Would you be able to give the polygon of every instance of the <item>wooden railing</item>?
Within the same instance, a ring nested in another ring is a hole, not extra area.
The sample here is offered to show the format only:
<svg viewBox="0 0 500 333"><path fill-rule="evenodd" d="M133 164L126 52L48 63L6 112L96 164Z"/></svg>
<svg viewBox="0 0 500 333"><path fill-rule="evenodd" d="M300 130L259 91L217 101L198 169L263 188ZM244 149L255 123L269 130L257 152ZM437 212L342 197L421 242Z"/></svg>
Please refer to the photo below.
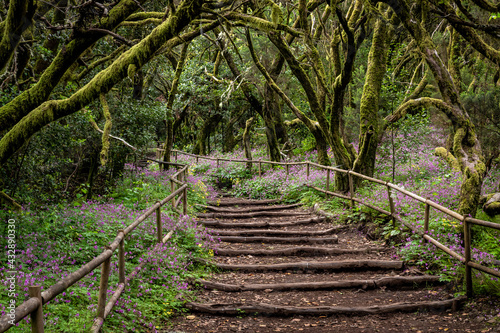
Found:
<svg viewBox="0 0 500 333"><path fill-rule="evenodd" d="M258 164L258 176L262 176L262 164L278 165L285 167L288 176L290 166L297 165L306 165L306 174L309 179L310 173L310 168L315 167L322 170L327 170L326 185L324 189L308 185L309 187L326 194L351 201L351 207L354 207L356 202L382 213L391 217L395 227L397 221L422 237L427 241L461 262L465 265L466 277L466 292L468 298L473 297L472 268L500 278L500 272L491 268L472 261L471 254L471 225L477 225L494 229L500 230L500 224L464 216L433 201L406 190L391 183L364 175L350 170L346 170L335 167L326 166L307 161L301 162L278 162L255 160L233 159L219 158L192 154L176 150L171 150L177 162L178 154L180 154L196 158L197 163L202 159L216 161L218 168L221 161L243 163ZM440 242L428 234L429 230L429 220L431 207L463 223L464 231L464 256L462 256ZM401 219L396 211L392 196L393 191L397 191L420 202L425 204L424 214L424 226L423 231L414 227L409 223ZM390 211L386 210L355 197L353 177L354 176L386 187L388 194L388 204ZM347 174L350 188L349 195L330 191L330 171Z"/></svg>
<svg viewBox="0 0 500 333"><path fill-rule="evenodd" d="M182 199L183 205L183 215L187 213L187 186L186 181L188 165L177 165L183 167L170 177L172 193L152 206L125 229L119 230L116 237L102 253L77 270L42 292L40 286L29 286L29 292L30 298L15 309L15 316L13 320L8 313L0 318L0 332L5 332L16 323L29 315L31 319L32 331L37 333L44 332L43 306L101 265L101 276L97 312L97 316L91 329L92 332L99 332L104 322L124 290L127 283L135 277L145 265L145 260L129 274L125 276L125 258L124 241L131 232L151 215L156 212L156 230L158 243L164 243L172 236L174 229L163 236L161 217L161 207L170 202L177 213L181 214L177 207ZM111 269L111 257L116 249L118 249L118 273L119 283L112 297L107 301L106 297Z"/></svg>

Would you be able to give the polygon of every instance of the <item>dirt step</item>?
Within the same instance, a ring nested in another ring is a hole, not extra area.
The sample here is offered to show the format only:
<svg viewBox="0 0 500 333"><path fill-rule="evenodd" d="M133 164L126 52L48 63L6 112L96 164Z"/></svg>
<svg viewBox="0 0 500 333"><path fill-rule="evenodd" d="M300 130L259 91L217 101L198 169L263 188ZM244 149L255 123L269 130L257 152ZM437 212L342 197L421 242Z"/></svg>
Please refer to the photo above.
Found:
<svg viewBox="0 0 500 333"><path fill-rule="evenodd" d="M270 222L266 221L256 222L242 222L236 223L232 222L210 221L206 221L202 220L198 221L198 222L207 226L217 227L222 228L250 228L273 227L283 227L294 226L303 224L316 223L322 222L326 220L324 217L316 217L294 221L288 222Z"/></svg>
<svg viewBox="0 0 500 333"><path fill-rule="evenodd" d="M249 284L231 284L202 280L195 281L208 289L218 290L228 292L255 291L284 291L299 290L303 291L318 290L334 290L348 288L355 288L365 290L386 287L393 289L403 287L417 287L433 285L441 282L438 276L425 275L421 276L405 276L385 277L377 279L365 280L354 280L310 282L288 283Z"/></svg>
<svg viewBox="0 0 500 333"><path fill-rule="evenodd" d="M340 270L380 270L384 269L393 270L401 270L403 267L403 261L377 260L355 260L333 261L320 261L298 262L273 264L269 265L261 264L252 265L238 264L226 264L210 263L206 260L198 259L196 259L208 265L210 264L225 270L235 270L251 272L256 271L266 271L301 270L327 270L331 271Z"/></svg>
<svg viewBox="0 0 500 333"><path fill-rule="evenodd" d="M305 307L345 307L349 308L366 307L390 305L400 303L409 303L430 302L447 300L454 297L445 291L445 287L437 286L435 287L414 289L402 287L393 290L387 287L383 287L375 289L347 288L327 291L323 290L274 290L270 289L264 290L252 291L229 292L214 290L203 290L203 293L197 298L196 302L214 304L233 304L237 303L246 305L250 304L265 303L280 306Z"/></svg>
<svg viewBox="0 0 500 333"><path fill-rule="evenodd" d="M222 208L211 206L196 204L196 206L208 210L221 213L239 213L259 211L283 210L295 208L302 206L302 204L298 203L299 204L283 205L262 206L247 208Z"/></svg>
<svg viewBox="0 0 500 333"><path fill-rule="evenodd" d="M328 235L333 234L339 230L342 230L339 227L329 228L330 229L311 231L305 231L267 230L238 230L234 231L222 230L216 230L214 229L208 230L209 233L214 234L221 236L244 236L267 235L276 235L299 236L311 236Z"/></svg>
<svg viewBox="0 0 500 333"><path fill-rule="evenodd" d="M201 213L197 214L197 217L202 218L212 218L235 219L241 219L246 218L266 216L277 217L284 217L297 216L310 215L311 213L307 211L297 212L299 211L293 212L284 212L262 211L253 211L255 212L239 213Z"/></svg>
<svg viewBox="0 0 500 333"><path fill-rule="evenodd" d="M243 264L248 265L263 264L267 265L274 264L279 264L301 262L324 262L337 261L360 260L393 260L390 256L376 252L369 252L371 253L357 254L343 254L315 256L251 256L253 255L233 257L227 256L216 256L213 258L215 263L222 264Z"/></svg>
<svg viewBox="0 0 500 333"><path fill-rule="evenodd" d="M276 304L260 303L249 304L237 303L230 304L210 303L205 304L190 302L185 306L192 311L223 315L230 315L257 314L286 316L305 315L371 315L398 312L406 312L427 311L431 310L438 311L444 311L448 309L456 310L465 299L464 297L458 297L452 299L436 301L420 302L403 302L394 304L359 307L327 306L314 306L308 307L286 306Z"/></svg>
<svg viewBox="0 0 500 333"><path fill-rule="evenodd" d="M350 249L321 247L305 246L301 247L286 248L273 250L257 249L256 250L250 249L240 249L236 250L230 249L220 248L216 250L217 256L240 256L244 255L261 256L287 256L310 255L330 255L353 254L360 254L372 252L379 252L387 250L389 248L381 247L371 247Z"/></svg>
<svg viewBox="0 0 500 333"><path fill-rule="evenodd" d="M263 205L277 203L281 201L280 199L262 200L243 199L239 198L224 198L219 200L213 201L209 201L208 204L214 206L228 206L249 205Z"/></svg>
<svg viewBox="0 0 500 333"><path fill-rule="evenodd" d="M317 237L261 237L257 236L253 237L227 236L221 236L217 238L222 242L243 243L273 243L271 244L280 243L300 243L298 244L308 243L312 244L325 243L335 244L338 243L338 238L336 234L331 237L323 237L325 238Z"/></svg>
<svg viewBox="0 0 500 333"><path fill-rule="evenodd" d="M290 272L285 271L263 272L226 271L224 271L210 277L210 281L220 283L230 283L240 285L251 284L274 283L304 283L330 281L365 280L376 280L389 277L410 276L422 276L420 275L413 275L406 271L399 271L393 270L389 271L385 269L383 270L355 271L308 271L304 272L300 271Z"/></svg>

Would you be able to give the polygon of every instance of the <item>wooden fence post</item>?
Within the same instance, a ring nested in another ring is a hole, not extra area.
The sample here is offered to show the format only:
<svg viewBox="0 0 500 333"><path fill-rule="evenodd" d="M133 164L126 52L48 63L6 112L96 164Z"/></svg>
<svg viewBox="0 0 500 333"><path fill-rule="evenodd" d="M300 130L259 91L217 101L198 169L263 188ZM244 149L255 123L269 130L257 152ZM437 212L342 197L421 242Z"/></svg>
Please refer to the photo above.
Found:
<svg viewBox="0 0 500 333"><path fill-rule="evenodd" d="M351 203L351 208L354 209L355 207L355 201L353 200L354 194L354 186L351 173L351 170L348 170L348 177L350 193Z"/></svg>
<svg viewBox="0 0 500 333"><path fill-rule="evenodd" d="M330 171L329 169L325 169L327 170L326 185L326 191L329 191L330 189ZM328 199L329 195L329 194L327 193L326 195Z"/></svg>
<svg viewBox="0 0 500 333"><path fill-rule="evenodd" d="M218 169L219 167L219 158L216 159L216 165Z"/></svg>
<svg viewBox="0 0 500 333"><path fill-rule="evenodd" d="M157 237L158 243L161 243L163 235L162 225L161 216L161 206L159 206L156 210L156 215L157 233ZM156 202L159 203L159 202L160 201Z"/></svg>
<svg viewBox="0 0 500 333"><path fill-rule="evenodd" d="M29 286L29 296L33 298L34 297L39 299L40 304L36 310L30 313L31 321L31 328L32 326L31 333L44 333L44 327L43 304L43 300L41 296L41 286Z"/></svg>
<svg viewBox="0 0 500 333"><path fill-rule="evenodd" d="M259 177L262 177L262 173L261 168L262 168L261 161L259 161L258 167Z"/></svg>
<svg viewBox="0 0 500 333"><path fill-rule="evenodd" d="M424 219L424 233L427 234L429 229L429 225L430 211L430 206L427 202L425 206ZM429 198L426 199L429 200Z"/></svg>
<svg viewBox="0 0 500 333"><path fill-rule="evenodd" d="M125 252L124 245L125 235L119 244L118 255L119 277L119 283L125 283ZM118 231L123 233L123 230Z"/></svg>
<svg viewBox="0 0 500 333"><path fill-rule="evenodd" d="M188 187L184 188L183 193L183 214L186 215L187 213L187 188Z"/></svg>
<svg viewBox="0 0 500 333"><path fill-rule="evenodd" d="M196 164L200 163L199 162L199 158L200 157L196 156Z"/></svg>
<svg viewBox="0 0 500 333"><path fill-rule="evenodd" d="M175 159L176 163L178 159L178 153L179 152L175 151Z"/></svg>
<svg viewBox="0 0 500 333"><path fill-rule="evenodd" d="M175 182L171 179L170 178L171 186L171 192L172 194L175 190ZM173 208L175 205L175 197L173 197L171 203Z"/></svg>
<svg viewBox="0 0 500 333"><path fill-rule="evenodd" d="M472 272L472 268L468 265L471 260L471 234L470 225L467 221L467 219L464 215L462 222L464 230L464 245L465 251L464 255L465 259L466 280L466 292L467 298L472 298L473 296Z"/></svg>
<svg viewBox="0 0 500 333"><path fill-rule="evenodd" d="M396 227L395 208L394 202L392 196L392 191L388 184L388 182L386 182L387 191L388 195L389 206L390 208L393 224L394 229Z"/></svg>
<svg viewBox="0 0 500 333"><path fill-rule="evenodd" d="M286 174L288 178L289 172L289 165L286 161Z"/></svg>
<svg viewBox="0 0 500 333"><path fill-rule="evenodd" d="M310 165L308 160L306 164L307 165L306 172L306 178L308 179L310 175Z"/></svg>
<svg viewBox="0 0 500 333"><path fill-rule="evenodd" d="M106 303L107 292L110 269L111 257L107 258L102 264L101 273L101 277L99 290L99 294L97 312L97 317L100 318L104 318L104 315Z"/></svg>

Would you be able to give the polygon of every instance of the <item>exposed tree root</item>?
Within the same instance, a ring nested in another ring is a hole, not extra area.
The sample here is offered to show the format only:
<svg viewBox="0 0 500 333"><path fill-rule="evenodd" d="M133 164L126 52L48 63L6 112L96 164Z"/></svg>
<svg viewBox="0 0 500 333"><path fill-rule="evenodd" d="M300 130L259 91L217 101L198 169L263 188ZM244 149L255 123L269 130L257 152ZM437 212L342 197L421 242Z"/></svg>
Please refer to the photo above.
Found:
<svg viewBox="0 0 500 333"><path fill-rule="evenodd" d="M314 244L323 243L338 244L338 238L335 234L333 237L322 238L304 237L251 237L229 236L222 236L218 237L221 241L225 242L240 243L253 243L257 242L264 243L297 243L301 244L306 243Z"/></svg>
<svg viewBox="0 0 500 333"><path fill-rule="evenodd" d="M290 209L302 206L302 204L298 203L299 204L283 205L275 205L266 207L252 208L237 208L233 209L229 208L220 208L212 206L209 206L197 204L196 206L215 212L222 213L240 213L260 211L266 211L277 210Z"/></svg>
<svg viewBox="0 0 500 333"><path fill-rule="evenodd" d="M326 217L316 217L314 218L307 219L290 222L268 222L264 221L260 222L254 222L234 223L230 223L215 221L198 221L206 226L208 226L223 228L249 228L272 227L284 227L293 226L312 223L317 223L325 221Z"/></svg>
<svg viewBox="0 0 500 333"><path fill-rule="evenodd" d="M239 206L248 205L263 205L276 203L280 201L279 199L261 200L250 200L240 199L237 199L233 200L226 200L223 202L213 201L209 201L208 204L212 206L232 206L241 205Z"/></svg>
<svg viewBox="0 0 500 333"><path fill-rule="evenodd" d="M350 249L328 248L320 247L305 246L301 247L297 247L274 250L243 250L221 249L217 249L217 256L238 256L242 255L263 256L292 256L305 255L309 256L314 255L328 255L351 254L359 254L387 250L387 248L381 247Z"/></svg>
<svg viewBox="0 0 500 333"><path fill-rule="evenodd" d="M271 264L267 265L263 264L229 264L211 263L202 259L195 259L196 261L200 261L208 265L212 264L218 268L226 270L252 271L272 271L295 270L327 270L331 271L346 270L383 270L387 269L392 270L401 270L403 267L403 261L373 260L354 260L332 261L324 261L320 262L316 261L306 262L297 262L287 263Z"/></svg>
<svg viewBox="0 0 500 333"><path fill-rule="evenodd" d="M346 228L343 226L336 227L317 231L292 231L270 230L240 230L236 231L218 230L208 230L212 234L217 234L220 236L243 236L266 235L275 235L298 236L312 236L329 235L334 233L340 230Z"/></svg>
<svg viewBox="0 0 500 333"><path fill-rule="evenodd" d="M285 316L296 315L369 315L396 312L411 312L431 310L438 311L444 311L450 308L456 310L465 297L461 296L456 298L442 301L420 302L405 302L385 305L364 307L317 306L315 307L302 307L286 306L263 303L249 304L238 303L232 304L215 304L213 303L205 304L190 302L186 304L187 308L193 311L222 315L231 315L254 314L254 313Z"/></svg>
<svg viewBox="0 0 500 333"><path fill-rule="evenodd" d="M197 214L197 217L208 218L221 218L230 219L247 218L267 216L273 217L296 216L308 215L310 213L306 211L302 212L280 212L258 211L242 213L201 213Z"/></svg>
<svg viewBox="0 0 500 333"><path fill-rule="evenodd" d="M369 289L373 289L383 287L408 287L425 286L431 284L435 284L440 282L439 276L424 275L422 276L410 276L406 277L402 276L389 277L367 280L354 280L311 282L289 283L255 284L237 285L213 282L204 280L198 280L195 282L202 284L205 288L210 289L228 292L255 291L269 290L278 291L303 291L326 290L333 290L346 288Z"/></svg>

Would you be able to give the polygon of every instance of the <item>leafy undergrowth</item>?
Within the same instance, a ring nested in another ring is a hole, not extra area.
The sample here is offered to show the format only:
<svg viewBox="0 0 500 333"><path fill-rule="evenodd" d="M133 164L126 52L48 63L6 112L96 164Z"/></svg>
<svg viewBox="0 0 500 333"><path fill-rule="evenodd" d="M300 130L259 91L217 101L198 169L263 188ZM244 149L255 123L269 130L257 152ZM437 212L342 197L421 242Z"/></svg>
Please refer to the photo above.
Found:
<svg viewBox="0 0 500 333"><path fill-rule="evenodd" d="M136 169L129 166L127 173L110 198L101 198L94 202L75 202L72 208L49 206L40 211L31 211L28 206L19 214L7 211L0 211L1 219L14 219L17 230L15 268L18 288L14 297L18 306L28 297L28 285L41 285L44 290L100 254L116 235L117 231L131 224L147 208L170 194L168 178L174 171L161 172L152 168ZM130 281L112 312L105 321L104 332L155 331L155 325L172 315L174 311L180 310L185 299L192 294L185 279L202 276L207 270L192 263L192 257L211 257L217 242L196 221L187 215L180 217L173 214L168 203L161 212L164 234L174 229L172 237L164 244L156 244L156 219L154 214L137 227L125 240L126 274L130 273L145 260L146 264L136 277ZM89 330L96 315L99 284L101 272L98 268L44 306L45 332L84 332ZM207 197L213 197L214 193L199 177L189 175L187 180L190 186L188 192L189 212L193 211L193 203L206 203ZM4 264L0 269L0 311L3 316L7 310L5 306L9 301L6 278L12 275ZM117 250L111 261L111 274L108 290L108 300L118 285ZM29 319L24 319L8 332L30 332ZM0 239L1 248L7 248L6 239Z"/></svg>
<svg viewBox="0 0 500 333"><path fill-rule="evenodd" d="M326 171L321 171L311 167L308 176L306 166L302 165L289 167L288 174L285 167L262 166L262 176L258 175L256 163L251 173L244 163L220 162L218 169L215 161L199 160L197 164L194 158L179 155L179 159L192 164L193 171L205 174L206 180L216 186L224 182L228 190L236 196L259 199L279 198L286 202L301 202L307 206L311 206L317 203L325 210L337 216L343 221L362 220L374 221L378 235L397 248L400 257L408 262L419 266L423 271L440 275L442 279L455 283L457 293L463 293L465 267L459 262L432 245L426 242L419 236L399 226L393 227L388 218L360 204L354 211L350 209L348 201L337 198L325 199L324 195L306 186L313 185L322 188L326 186ZM441 159L433 154L434 148L440 142L445 142L446 135L437 129L421 126L420 131L400 133L392 140L386 139L379 148L375 177L392 183L453 210L458 210L461 181L461 173L452 169ZM431 208L429 228L430 235L464 257L464 249L461 234L463 228L461 222ZM473 225L472 254L473 261L490 266L493 260L500 260L499 231ZM425 205L401 193L393 191L391 195L400 218L413 225L414 229L423 229ZM369 203L390 211L387 187L364 181L355 195ZM474 271L475 292L479 292L500 295L500 284L497 278ZM500 169L498 165L489 171L484 181L483 193L495 192L500 182ZM289 162L313 161L316 153L312 152L291 158ZM242 151L227 155L216 154L211 157L244 159ZM252 151L255 160L265 160L265 149L260 148ZM476 217L486 220L500 222L480 211ZM335 188L333 171L330 176L331 189Z"/></svg>

